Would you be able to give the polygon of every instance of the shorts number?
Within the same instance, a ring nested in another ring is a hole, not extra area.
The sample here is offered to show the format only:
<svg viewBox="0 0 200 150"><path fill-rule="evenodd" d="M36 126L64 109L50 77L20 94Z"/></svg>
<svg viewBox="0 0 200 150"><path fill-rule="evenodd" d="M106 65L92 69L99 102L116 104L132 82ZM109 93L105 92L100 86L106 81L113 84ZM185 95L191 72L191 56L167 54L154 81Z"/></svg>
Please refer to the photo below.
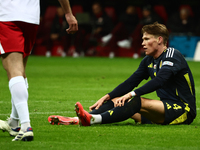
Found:
<svg viewBox="0 0 200 150"><path fill-rule="evenodd" d="M178 109L182 109L182 107L176 104L173 104L173 108L173 109L178 110ZM166 102L167 108L167 109L171 109L172 107L172 106L167 103Z"/></svg>
<svg viewBox="0 0 200 150"><path fill-rule="evenodd" d="M178 109L182 109L182 107L176 104L172 104L174 105L173 109L178 110Z"/></svg>
<svg viewBox="0 0 200 150"><path fill-rule="evenodd" d="M167 102L166 105L167 103L167 109L170 109L171 108L171 104L170 106Z"/></svg>

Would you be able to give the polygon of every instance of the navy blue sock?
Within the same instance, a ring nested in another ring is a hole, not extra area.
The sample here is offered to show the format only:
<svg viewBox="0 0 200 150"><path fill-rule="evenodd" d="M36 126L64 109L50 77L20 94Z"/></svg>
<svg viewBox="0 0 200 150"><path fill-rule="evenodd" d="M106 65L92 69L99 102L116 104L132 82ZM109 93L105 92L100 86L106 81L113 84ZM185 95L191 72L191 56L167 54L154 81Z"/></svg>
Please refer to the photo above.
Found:
<svg viewBox="0 0 200 150"><path fill-rule="evenodd" d="M116 122L120 122L126 120L136 113L140 111L141 107L141 98L137 96L135 97L129 102L124 104L124 106L120 107L114 107L114 108L103 113L101 113L102 119L102 124L112 123Z"/></svg>
<svg viewBox="0 0 200 150"><path fill-rule="evenodd" d="M141 115L141 123L144 124L152 124L152 122L150 120L145 117Z"/></svg>
<svg viewBox="0 0 200 150"><path fill-rule="evenodd" d="M103 105L98 108L100 109L95 110L97 109L94 109L90 112L88 113L93 114L100 114L105 112L113 108L114 108L114 103L110 100L108 101L106 101L106 102L102 104Z"/></svg>

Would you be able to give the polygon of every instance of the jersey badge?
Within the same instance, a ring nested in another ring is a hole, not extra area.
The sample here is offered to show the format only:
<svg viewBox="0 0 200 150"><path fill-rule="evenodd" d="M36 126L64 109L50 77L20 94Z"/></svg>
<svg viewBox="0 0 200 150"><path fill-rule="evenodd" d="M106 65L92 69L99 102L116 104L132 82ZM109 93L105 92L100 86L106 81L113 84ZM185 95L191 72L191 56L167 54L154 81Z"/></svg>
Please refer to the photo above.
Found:
<svg viewBox="0 0 200 150"><path fill-rule="evenodd" d="M156 64L154 64L154 69L156 69Z"/></svg>
<svg viewBox="0 0 200 150"><path fill-rule="evenodd" d="M174 65L173 62L169 61L164 61L162 65L165 66L163 65L173 66Z"/></svg>

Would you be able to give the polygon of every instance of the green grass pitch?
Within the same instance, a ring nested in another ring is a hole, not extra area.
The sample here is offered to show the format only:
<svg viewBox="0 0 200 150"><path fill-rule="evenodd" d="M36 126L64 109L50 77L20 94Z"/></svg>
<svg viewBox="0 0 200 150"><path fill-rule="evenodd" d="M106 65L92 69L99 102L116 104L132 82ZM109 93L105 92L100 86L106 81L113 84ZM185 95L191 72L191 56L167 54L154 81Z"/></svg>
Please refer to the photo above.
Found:
<svg viewBox="0 0 200 150"><path fill-rule="evenodd" d="M43 150L50 149L57 150L61 149L74 150L157 150L169 150L173 149L178 150L200 150L200 118L198 114L192 125L173 125L169 126L155 125L135 125L134 121L130 119L123 122L106 125L95 125L91 127L81 127L77 125L66 126L50 125L47 120L48 116L52 115L75 116L74 106L77 101L80 101L86 110L100 98L110 91L130 76L137 68L141 60L142 59L120 58L111 59L107 58L74 58L68 57L64 58L58 57L53 57L49 58L43 57L30 56L28 63L26 72L28 77L29 87L29 101L28 99L31 123L34 133L34 141L30 142L10 142L14 138L5 132L0 132L0 149L3 150L9 149L32 150ZM0 62L0 119L4 120L9 116L11 109L10 95L6 73ZM200 62L195 62L189 61L188 63L193 73L195 82L197 103L197 112L199 115L200 104ZM158 99L155 92L144 96L144 97ZM145 80L141 85L145 83Z"/></svg>

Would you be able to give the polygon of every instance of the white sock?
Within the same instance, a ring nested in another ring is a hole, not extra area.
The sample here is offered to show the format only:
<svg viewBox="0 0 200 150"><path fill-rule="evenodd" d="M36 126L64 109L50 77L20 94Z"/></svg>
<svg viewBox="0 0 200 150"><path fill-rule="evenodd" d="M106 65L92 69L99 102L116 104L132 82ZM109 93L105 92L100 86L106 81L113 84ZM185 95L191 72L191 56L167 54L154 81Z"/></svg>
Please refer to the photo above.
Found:
<svg viewBox="0 0 200 150"><path fill-rule="evenodd" d="M12 107L11 116L10 114L10 119L8 120L8 124L12 127L18 127L19 125L19 118L16 108L12 99L11 98ZM28 87L28 82L27 78L23 79L25 80L26 87L28 90L29 85Z"/></svg>
<svg viewBox="0 0 200 150"><path fill-rule="evenodd" d="M15 106L12 98L11 97L12 109L11 113L10 118L12 118L16 120L19 120L19 117Z"/></svg>
<svg viewBox="0 0 200 150"><path fill-rule="evenodd" d="M28 79L27 78L23 79L25 80L25 84L27 89L29 88L28 81Z"/></svg>
<svg viewBox="0 0 200 150"><path fill-rule="evenodd" d="M30 128L30 122L26 122L21 124L21 129L22 131L26 131L29 126Z"/></svg>
<svg viewBox="0 0 200 150"><path fill-rule="evenodd" d="M9 84L10 91L12 96L13 102L17 111L21 124L21 128L22 130L26 130L23 125L25 123L29 123L30 125L29 113L27 101L28 101L28 93L24 78L22 77L24 76L18 76L10 79Z"/></svg>
<svg viewBox="0 0 200 150"><path fill-rule="evenodd" d="M8 123L11 128L15 128L19 126L19 121L20 120L16 119L10 117L8 121Z"/></svg>
<svg viewBox="0 0 200 150"><path fill-rule="evenodd" d="M93 124L101 124L102 122L102 116L100 115L92 115L92 117L90 122L91 126Z"/></svg>

